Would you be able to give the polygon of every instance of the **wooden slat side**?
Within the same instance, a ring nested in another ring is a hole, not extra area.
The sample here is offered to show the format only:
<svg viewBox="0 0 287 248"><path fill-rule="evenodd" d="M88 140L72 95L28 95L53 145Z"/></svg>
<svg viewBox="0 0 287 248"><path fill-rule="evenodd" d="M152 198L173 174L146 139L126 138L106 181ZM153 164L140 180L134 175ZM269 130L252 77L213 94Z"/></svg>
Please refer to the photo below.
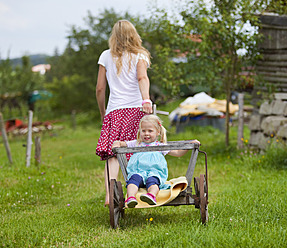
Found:
<svg viewBox="0 0 287 248"><path fill-rule="evenodd" d="M113 152L118 154L125 153L143 152L158 151L180 150L188 150L196 148L198 148L198 144L194 143L184 143L178 142L176 143L169 143L166 145L156 146L138 147L121 147L113 148Z"/></svg>
<svg viewBox="0 0 287 248"><path fill-rule="evenodd" d="M117 156L120 166L123 176L126 182L127 178L127 172L126 167L127 169L127 162L128 164L127 160L126 155L122 153L123 154L118 154Z"/></svg>
<svg viewBox="0 0 287 248"><path fill-rule="evenodd" d="M188 182L188 186L191 187L191 183L193 176L196 163L198 155L198 149L194 149L192 152L190 160L186 174L186 177Z"/></svg>

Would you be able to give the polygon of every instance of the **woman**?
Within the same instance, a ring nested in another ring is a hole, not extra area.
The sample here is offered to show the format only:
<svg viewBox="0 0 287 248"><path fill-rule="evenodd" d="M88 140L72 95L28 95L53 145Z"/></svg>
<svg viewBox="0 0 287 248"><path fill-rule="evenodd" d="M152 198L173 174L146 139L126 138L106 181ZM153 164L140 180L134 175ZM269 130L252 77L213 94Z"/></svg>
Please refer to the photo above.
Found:
<svg viewBox="0 0 287 248"><path fill-rule="evenodd" d="M109 49L104 51L101 55L98 62L99 66L98 77L96 91L97 100L102 122L103 123L100 136L96 150L96 154L100 156L102 161L108 159L109 171L109 179L116 179L118 174L119 166L117 158L113 157L112 148L114 140L126 141L136 139L140 119L146 114L152 113L152 104L149 94L149 79L147 75L147 69L150 64L150 53L142 45L142 41L133 24L126 20L120 20L114 26L109 41ZM105 206L109 204L109 199L107 166L106 162L105 173L105 181L106 193ZM110 91L107 108L105 108L105 94L107 83L108 83Z"/></svg>

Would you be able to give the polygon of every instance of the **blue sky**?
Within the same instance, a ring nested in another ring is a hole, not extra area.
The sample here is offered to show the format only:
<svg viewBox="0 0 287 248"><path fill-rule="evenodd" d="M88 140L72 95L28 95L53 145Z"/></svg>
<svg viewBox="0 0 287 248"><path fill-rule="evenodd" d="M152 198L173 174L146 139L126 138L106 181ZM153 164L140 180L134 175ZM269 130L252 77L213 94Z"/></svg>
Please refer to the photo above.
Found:
<svg viewBox="0 0 287 248"><path fill-rule="evenodd" d="M41 54L53 55L56 47L61 53L66 45L67 41L66 37L71 25L85 27L83 19L87 14L89 9L94 16L106 8L114 8L116 12L127 11L132 14L140 14L147 15L148 11L148 7L153 3L162 8L168 9L172 6L174 1L170 0L79 0L50 0L46 1L32 0L0 0L0 59L20 57L24 55Z"/></svg>

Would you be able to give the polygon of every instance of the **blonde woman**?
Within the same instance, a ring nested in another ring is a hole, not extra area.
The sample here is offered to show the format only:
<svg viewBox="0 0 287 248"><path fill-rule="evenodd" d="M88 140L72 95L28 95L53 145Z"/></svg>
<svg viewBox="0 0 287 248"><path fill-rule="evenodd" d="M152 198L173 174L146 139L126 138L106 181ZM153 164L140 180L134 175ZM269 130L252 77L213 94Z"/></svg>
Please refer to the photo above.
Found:
<svg viewBox="0 0 287 248"><path fill-rule="evenodd" d="M146 187L148 193L140 196L141 201L148 203L150 205L156 205L156 197L160 189L165 189L169 185L165 184L168 177L168 172L167 163L164 156L167 154L177 157L183 156L189 150L173 150L169 151L143 152L134 153L129 160L127 167L128 178L127 183L127 198L126 203L129 208L135 207L138 203L135 197L139 187ZM166 129L163 127L161 119L155 115L146 115L141 119L137 137L137 140L129 141L115 141L112 147L131 147L154 146L166 144L167 140L166 135ZM191 143L196 143L200 144L199 140L192 140Z"/></svg>
<svg viewBox="0 0 287 248"><path fill-rule="evenodd" d="M102 127L96 150L96 154L103 160L108 160L109 173L107 170L107 163L106 161L105 178L106 196L105 205L109 205L108 174L110 179L116 179L118 174L119 166L117 159L113 155L111 148L114 140L132 140L136 138L138 128L140 120L145 114L152 113L152 103L150 99L149 91L150 83L147 74L147 69L150 65L150 53L142 45L142 41L133 24L126 20L119 20L114 26L109 41L109 49L104 51L101 55L98 62L99 66L98 76L96 90L96 94L98 105L100 111L102 123ZM110 92L107 107L105 105L105 94L108 83Z"/></svg>

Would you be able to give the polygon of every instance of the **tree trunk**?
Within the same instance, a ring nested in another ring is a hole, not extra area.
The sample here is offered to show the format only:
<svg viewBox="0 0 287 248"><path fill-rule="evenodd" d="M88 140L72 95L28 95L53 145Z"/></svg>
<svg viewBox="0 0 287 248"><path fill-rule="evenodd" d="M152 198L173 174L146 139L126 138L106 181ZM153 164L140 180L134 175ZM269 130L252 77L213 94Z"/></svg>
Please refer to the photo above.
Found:
<svg viewBox="0 0 287 248"><path fill-rule="evenodd" d="M226 86L226 121L225 123L226 127L225 132L226 130L225 135L225 142L227 148L229 145L229 124L230 114L229 110L230 96L230 82L227 77Z"/></svg>

